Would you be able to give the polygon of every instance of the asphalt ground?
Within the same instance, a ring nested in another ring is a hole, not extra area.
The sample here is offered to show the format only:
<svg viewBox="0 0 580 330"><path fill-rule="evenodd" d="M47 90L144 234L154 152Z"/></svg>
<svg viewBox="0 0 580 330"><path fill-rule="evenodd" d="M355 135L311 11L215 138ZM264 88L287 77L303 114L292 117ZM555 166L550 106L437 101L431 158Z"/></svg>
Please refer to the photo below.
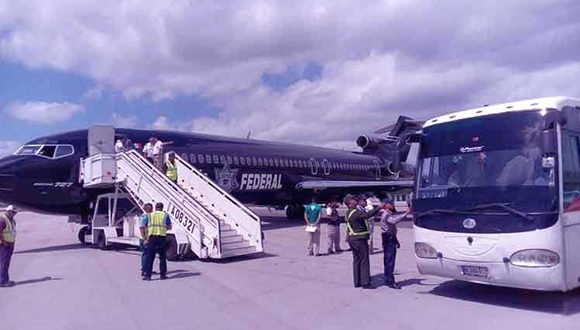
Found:
<svg viewBox="0 0 580 330"><path fill-rule="evenodd" d="M306 236L302 222L285 220L281 212L259 209L266 238L264 255L209 262L194 260L169 263L169 280L144 282L139 277L140 253L132 248L103 251L78 244L76 226L67 223L65 218L23 212L17 215L18 239L10 274L18 286L0 289L0 329L20 330L25 329L120 329L127 330L166 329L460 329L580 329L580 292L566 293L546 293L494 287L436 278L419 274L414 263L412 228L408 221L400 226L399 239L402 245L397 260L397 279L404 288L399 291L382 286L382 254L379 248L371 257L371 271L376 290L354 289L352 283L351 252L315 257L306 256ZM380 247L380 235L375 231L375 246ZM323 228L322 252L327 247Z"/></svg>

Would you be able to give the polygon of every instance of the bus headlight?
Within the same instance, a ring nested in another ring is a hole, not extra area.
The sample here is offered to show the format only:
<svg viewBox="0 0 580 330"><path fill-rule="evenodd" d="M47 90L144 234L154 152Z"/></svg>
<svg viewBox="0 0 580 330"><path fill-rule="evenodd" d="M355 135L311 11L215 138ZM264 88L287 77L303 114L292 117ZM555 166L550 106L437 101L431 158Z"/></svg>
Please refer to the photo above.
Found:
<svg viewBox="0 0 580 330"><path fill-rule="evenodd" d="M418 242L414 243L415 253L419 258L437 259L437 252L433 247L426 243Z"/></svg>
<svg viewBox="0 0 580 330"><path fill-rule="evenodd" d="M559 262L559 255L553 251L540 249L531 249L529 250L522 250L515 253L510 257L510 263L515 266L526 267L551 267L557 265Z"/></svg>

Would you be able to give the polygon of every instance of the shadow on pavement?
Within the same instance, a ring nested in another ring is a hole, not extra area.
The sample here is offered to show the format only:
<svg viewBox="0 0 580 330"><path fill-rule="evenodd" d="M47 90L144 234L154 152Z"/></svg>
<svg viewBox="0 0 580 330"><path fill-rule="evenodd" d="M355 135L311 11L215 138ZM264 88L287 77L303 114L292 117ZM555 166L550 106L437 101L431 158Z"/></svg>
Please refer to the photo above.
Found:
<svg viewBox="0 0 580 330"><path fill-rule="evenodd" d="M84 245L82 244L79 243L75 244L71 244L55 246L45 247L33 249L18 251L15 252L15 254L39 253L45 252L66 251L71 250L86 249L88 245Z"/></svg>
<svg viewBox="0 0 580 330"><path fill-rule="evenodd" d="M305 226L304 220L298 219L287 219L284 217L262 217L262 229L263 231L283 229L286 228Z"/></svg>
<svg viewBox="0 0 580 330"><path fill-rule="evenodd" d="M575 290L567 293L557 292L547 292L527 290L492 286L453 280L440 284L428 293L454 299L519 309L533 311L556 314L569 315L573 315L580 312L580 290Z"/></svg>
<svg viewBox="0 0 580 330"><path fill-rule="evenodd" d="M188 278L198 276L202 274L199 272L183 272L173 273L176 275L169 275L172 272L168 272L169 278L167 279L170 280L177 279Z"/></svg>
<svg viewBox="0 0 580 330"><path fill-rule="evenodd" d="M14 283L18 286L37 283L49 281L62 280L61 278L55 278L48 276L46 277L45 277L37 279L33 279L21 281L17 281Z"/></svg>
<svg viewBox="0 0 580 330"><path fill-rule="evenodd" d="M408 286L417 285L423 286L427 286L430 284L426 284L422 282L426 279L422 278L409 278L411 279L407 279L400 281L396 282L403 288ZM375 275L371 275L371 283L376 286L384 286L386 285L383 274L379 274ZM395 275L397 275L396 272Z"/></svg>
<svg viewBox="0 0 580 330"><path fill-rule="evenodd" d="M227 264L246 261L258 259L260 259L278 257L278 255L264 252L260 253L254 253L256 254L238 256L230 257L226 259L214 259L216 260L210 259L206 261L208 261L217 264ZM206 260L202 260L200 261L204 261Z"/></svg>

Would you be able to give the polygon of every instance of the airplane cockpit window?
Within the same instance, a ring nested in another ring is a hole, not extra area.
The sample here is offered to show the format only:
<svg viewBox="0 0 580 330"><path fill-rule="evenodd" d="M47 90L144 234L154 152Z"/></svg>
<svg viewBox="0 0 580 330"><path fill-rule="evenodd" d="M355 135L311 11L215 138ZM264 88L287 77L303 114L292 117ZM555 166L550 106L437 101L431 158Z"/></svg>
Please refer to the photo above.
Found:
<svg viewBox="0 0 580 330"><path fill-rule="evenodd" d="M55 154L56 148L56 146L54 145L45 145L38 151L37 155L49 158L53 158Z"/></svg>
<svg viewBox="0 0 580 330"><path fill-rule="evenodd" d="M15 155L20 155L24 156L29 155L35 155L41 147L42 146L36 145L25 145L15 152Z"/></svg>
<svg viewBox="0 0 580 330"><path fill-rule="evenodd" d="M15 152L14 155L23 156L39 156L45 158L54 159L66 157L74 154L74 149L72 145L25 145Z"/></svg>
<svg viewBox="0 0 580 330"><path fill-rule="evenodd" d="M54 154L54 158L59 158L68 156L74 154L74 150L72 146L68 145L58 145L55 153Z"/></svg>

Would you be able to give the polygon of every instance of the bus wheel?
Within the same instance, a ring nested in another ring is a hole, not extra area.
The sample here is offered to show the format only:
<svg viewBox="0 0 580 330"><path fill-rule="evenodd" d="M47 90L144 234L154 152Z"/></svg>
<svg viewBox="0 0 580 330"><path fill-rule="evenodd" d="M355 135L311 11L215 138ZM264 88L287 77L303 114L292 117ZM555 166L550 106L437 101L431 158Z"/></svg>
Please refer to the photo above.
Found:
<svg viewBox="0 0 580 330"><path fill-rule="evenodd" d="M167 260L171 261L175 261L179 260L177 243L174 235L167 235L167 248L166 252Z"/></svg>

